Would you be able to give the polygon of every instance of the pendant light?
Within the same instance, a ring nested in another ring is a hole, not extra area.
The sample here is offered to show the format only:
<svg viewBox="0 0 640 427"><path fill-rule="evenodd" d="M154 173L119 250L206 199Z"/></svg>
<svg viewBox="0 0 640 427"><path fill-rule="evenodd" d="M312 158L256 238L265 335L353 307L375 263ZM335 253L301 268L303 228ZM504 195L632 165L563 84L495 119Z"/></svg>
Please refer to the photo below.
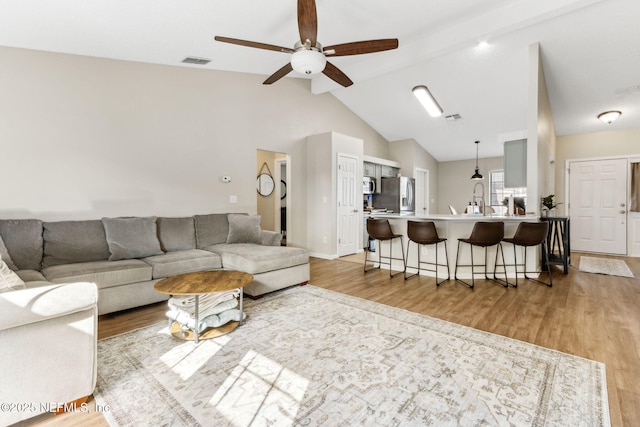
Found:
<svg viewBox="0 0 640 427"><path fill-rule="evenodd" d="M481 142L479 141L475 141L476 147L476 160L475 173L472 175L471 180L483 180L483 176L479 173L478 160L478 144Z"/></svg>

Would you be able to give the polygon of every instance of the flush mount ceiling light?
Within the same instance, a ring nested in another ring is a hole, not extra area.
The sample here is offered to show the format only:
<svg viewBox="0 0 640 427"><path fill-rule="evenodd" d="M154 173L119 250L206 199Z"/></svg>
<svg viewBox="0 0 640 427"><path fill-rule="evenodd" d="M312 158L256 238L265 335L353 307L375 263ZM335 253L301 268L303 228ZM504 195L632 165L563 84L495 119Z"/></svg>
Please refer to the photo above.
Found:
<svg viewBox="0 0 640 427"><path fill-rule="evenodd" d="M439 117L443 112L442 108L439 105L427 87L423 85L420 85L413 88L412 91L413 93L427 111L431 117Z"/></svg>
<svg viewBox="0 0 640 427"><path fill-rule="evenodd" d="M622 114L621 112L616 110L611 110L613 111L607 111L600 114L596 117L605 123L610 124L614 121Z"/></svg>
<svg viewBox="0 0 640 427"><path fill-rule="evenodd" d="M310 75L316 74L322 72L325 68L327 61L325 56L322 52L322 46L318 43L313 47L302 45L298 43L295 52L292 54L290 63L293 70L301 74Z"/></svg>
<svg viewBox="0 0 640 427"><path fill-rule="evenodd" d="M478 160L478 148L480 141L475 141L476 147L476 160L475 173L471 176L471 180L483 180L483 176L479 173Z"/></svg>

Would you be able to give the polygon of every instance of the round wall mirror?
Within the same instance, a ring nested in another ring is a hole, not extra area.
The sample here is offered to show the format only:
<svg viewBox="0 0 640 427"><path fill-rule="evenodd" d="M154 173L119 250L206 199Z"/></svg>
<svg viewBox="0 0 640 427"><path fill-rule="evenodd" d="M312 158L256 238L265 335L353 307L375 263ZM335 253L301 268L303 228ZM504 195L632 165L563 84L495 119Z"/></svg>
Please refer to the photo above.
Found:
<svg viewBox="0 0 640 427"><path fill-rule="evenodd" d="M257 178L257 190L259 194L263 196L267 196L271 195L274 190L275 184L272 176L265 173L261 173Z"/></svg>

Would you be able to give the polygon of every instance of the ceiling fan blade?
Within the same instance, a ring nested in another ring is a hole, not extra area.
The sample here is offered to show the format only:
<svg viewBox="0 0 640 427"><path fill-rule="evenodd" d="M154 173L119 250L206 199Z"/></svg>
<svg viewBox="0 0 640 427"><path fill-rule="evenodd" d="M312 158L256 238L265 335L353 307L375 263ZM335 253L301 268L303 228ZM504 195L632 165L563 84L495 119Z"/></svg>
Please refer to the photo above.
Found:
<svg viewBox="0 0 640 427"><path fill-rule="evenodd" d="M339 84L345 87L350 87L353 83L345 74L331 63L327 61L324 70L321 72Z"/></svg>
<svg viewBox="0 0 640 427"><path fill-rule="evenodd" d="M298 0L298 24L301 44L305 44L306 40L310 40L311 46L315 47L317 40L317 14L315 0Z"/></svg>
<svg viewBox="0 0 640 427"><path fill-rule="evenodd" d="M275 51L289 53L293 53L293 49L288 48L279 46L262 43L232 38L220 36L216 36L213 38L217 41L249 47L262 49Z"/></svg>
<svg viewBox="0 0 640 427"><path fill-rule="evenodd" d="M287 64L270 76L263 82L263 84L268 85L273 83L284 77L293 70L293 68L290 63L287 63Z"/></svg>
<svg viewBox="0 0 640 427"><path fill-rule="evenodd" d="M396 49L398 46L398 39L380 39L378 40L371 40L347 43L324 47L323 50L327 56L343 56L364 54ZM334 51L333 53L329 51Z"/></svg>

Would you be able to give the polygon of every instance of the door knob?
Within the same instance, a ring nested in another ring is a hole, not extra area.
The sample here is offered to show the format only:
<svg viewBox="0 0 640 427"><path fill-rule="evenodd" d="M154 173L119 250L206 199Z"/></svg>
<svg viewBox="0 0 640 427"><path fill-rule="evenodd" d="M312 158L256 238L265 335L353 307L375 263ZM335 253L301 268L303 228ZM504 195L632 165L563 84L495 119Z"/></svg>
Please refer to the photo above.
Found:
<svg viewBox="0 0 640 427"><path fill-rule="evenodd" d="M624 207L625 205L625 203L620 203L620 207Z"/></svg>
<svg viewBox="0 0 640 427"><path fill-rule="evenodd" d="M625 210L621 210L620 213L620 214L624 214L627 212Z"/></svg>

